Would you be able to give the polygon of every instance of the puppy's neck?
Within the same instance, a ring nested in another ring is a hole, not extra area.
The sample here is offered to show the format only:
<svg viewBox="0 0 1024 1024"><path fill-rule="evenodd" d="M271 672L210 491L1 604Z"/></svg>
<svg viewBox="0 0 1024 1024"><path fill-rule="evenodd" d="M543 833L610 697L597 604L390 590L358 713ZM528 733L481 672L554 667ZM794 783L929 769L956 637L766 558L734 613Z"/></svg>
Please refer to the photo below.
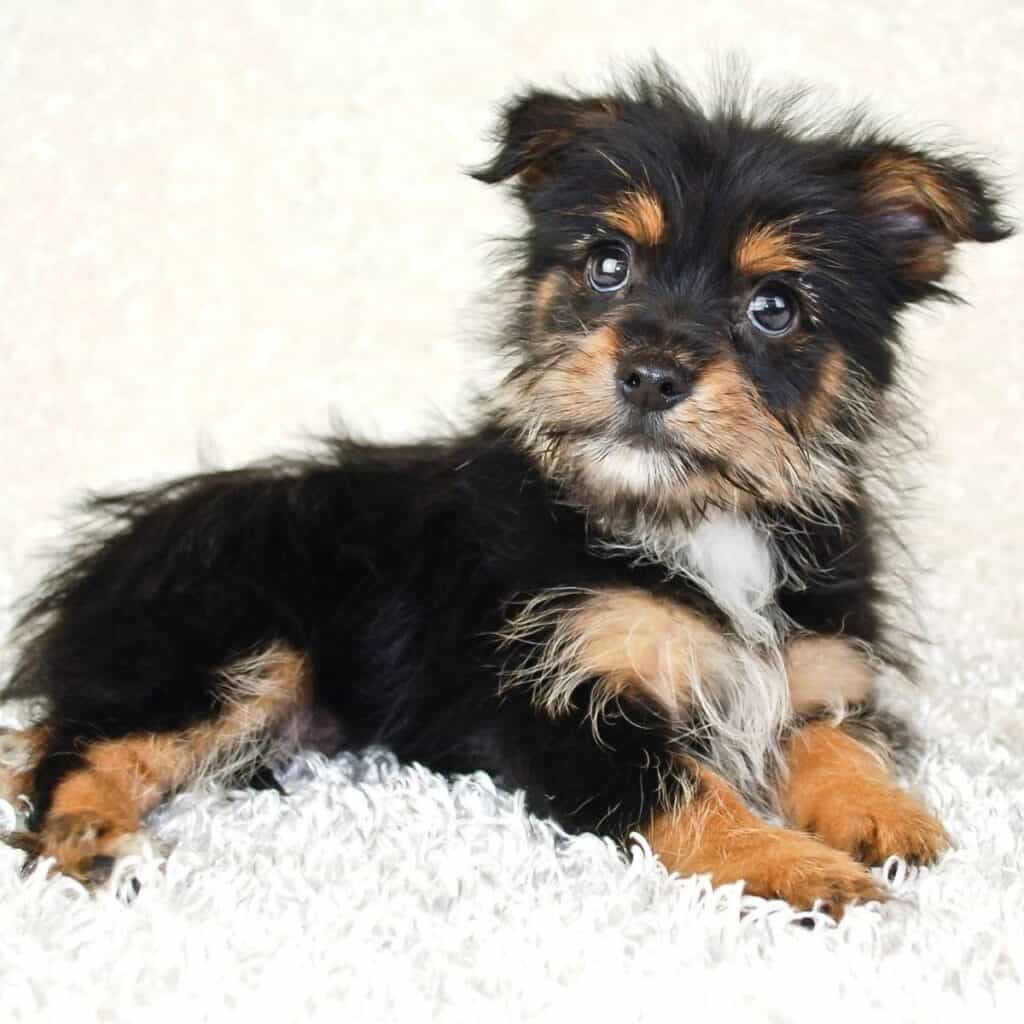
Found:
<svg viewBox="0 0 1024 1024"><path fill-rule="evenodd" d="M768 530L753 516L735 511L712 509L693 521L663 519L647 523L638 515L629 527L619 524L597 542L596 547L604 553L631 556L639 563L660 565L671 575L684 577L699 587L729 618L738 634L749 643L761 645L775 643L780 623L775 600L781 576L776 549Z"/></svg>

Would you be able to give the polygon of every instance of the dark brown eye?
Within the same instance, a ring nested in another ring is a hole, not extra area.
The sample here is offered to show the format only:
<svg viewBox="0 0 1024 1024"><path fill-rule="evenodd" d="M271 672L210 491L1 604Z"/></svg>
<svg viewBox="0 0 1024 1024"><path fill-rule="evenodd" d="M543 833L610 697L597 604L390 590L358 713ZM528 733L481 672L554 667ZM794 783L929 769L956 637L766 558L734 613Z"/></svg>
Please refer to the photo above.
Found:
<svg viewBox="0 0 1024 1024"><path fill-rule="evenodd" d="M621 289L629 280L630 258L629 251L622 244L606 244L598 248L590 255L586 269L587 283L594 290L600 292L612 292Z"/></svg>
<svg viewBox="0 0 1024 1024"><path fill-rule="evenodd" d="M787 333L796 323L798 312L796 297L790 288L778 282L769 282L760 286L749 301L747 312L749 319L761 333L777 336Z"/></svg>

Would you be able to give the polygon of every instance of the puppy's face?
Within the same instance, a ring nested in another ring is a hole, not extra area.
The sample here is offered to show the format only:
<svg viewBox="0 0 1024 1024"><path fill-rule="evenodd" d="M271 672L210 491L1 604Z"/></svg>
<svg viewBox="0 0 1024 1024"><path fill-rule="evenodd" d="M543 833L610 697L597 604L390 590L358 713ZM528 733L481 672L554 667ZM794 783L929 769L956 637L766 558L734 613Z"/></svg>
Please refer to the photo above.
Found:
<svg viewBox="0 0 1024 1024"><path fill-rule="evenodd" d="M989 190L971 166L925 154L855 128L808 136L778 111L761 121L732 110L706 116L686 94L662 78L640 83L633 93L588 99L533 92L508 106L500 130L501 152L476 176L491 182L513 178L531 219L520 268L524 289L504 413L549 471L578 487L590 504L688 511L712 501L733 507L761 503L813 510L846 495L885 394L893 380L897 317L906 304L940 294L952 246L966 239L989 241L1006 236Z"/></svg>

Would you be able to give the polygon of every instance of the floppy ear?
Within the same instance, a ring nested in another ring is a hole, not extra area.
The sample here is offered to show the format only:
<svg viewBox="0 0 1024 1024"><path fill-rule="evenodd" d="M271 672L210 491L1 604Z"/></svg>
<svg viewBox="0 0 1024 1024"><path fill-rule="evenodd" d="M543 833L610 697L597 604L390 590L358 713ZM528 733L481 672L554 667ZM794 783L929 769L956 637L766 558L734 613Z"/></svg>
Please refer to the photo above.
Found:
<svg viewBox="0 0 1024 1024"><path fill-rule="evenodd" d="M859 154L857 169L861 199L865 212L877 227L884 249L908 283L924 285L939 282L949 270L949 257L955 244L964 241L992 242L1008 237L1014 229L1000 216L997 192L974 167L962 159L936 157L895 145L879 145Z"/></svg>
<svg viewBox="0 0 1024 1024"><path fill-rule="evenodd" d="M602 98L575 98L542 91L532 91L512 99L504 108L494 133L500 148L493 160L471 172L473 177L488 184L499 183L517 174L523 185L538 184L555 171L560 154L579 133L609 123L618 116L614 101Z"/></svg>

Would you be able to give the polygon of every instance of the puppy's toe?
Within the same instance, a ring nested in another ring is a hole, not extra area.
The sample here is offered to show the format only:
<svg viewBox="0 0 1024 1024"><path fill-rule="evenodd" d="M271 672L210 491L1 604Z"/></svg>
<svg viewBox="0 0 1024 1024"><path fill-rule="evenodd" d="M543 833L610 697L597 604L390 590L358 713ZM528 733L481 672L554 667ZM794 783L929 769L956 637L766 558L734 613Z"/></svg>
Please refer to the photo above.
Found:
<svg viewBox="0 0 1024 1024"><path fill-rule="evenodd" d="M798 909L820 909L839 920L849 904L885 900L885 895L865 867L846 855L808 837L796 834L779 843L772 856L756 867L746 881L746 889L753 894L782 899Z"/></svg>
<svg viewBox="0 0 1024 1024"><path fill-rule="evenodd" d="M838 802L815 820L812 830L826 843L869 865L878 865L895 855L913 864L932 864L950 847L951 841L943 826L909 793L892 786L875 788L861 797L854 806L843 806Z"/></svg>
<svg viewBox="0 0 1024 1024"><path fill-rule="evenodd" d="M782 899L798 910L821 909L839 920L850 903L884 900L885 895L866 868L842 852L831 848L816 839L801 832L786 829L762 827L740 834L734 838L726 855L714 868L713 878L717 885L742 879L747 893L771 899Z"/></svg>
<svg viewBox="0 0 1024 1024"><path fill-rule="evenodd" d="M137 847L138 834L121 830L99 815L84 813L58 815L47 821L38 839L38 856L53 857L58 870L90 887L100 885L109 879L118 858L134 851Z"/></svg>

